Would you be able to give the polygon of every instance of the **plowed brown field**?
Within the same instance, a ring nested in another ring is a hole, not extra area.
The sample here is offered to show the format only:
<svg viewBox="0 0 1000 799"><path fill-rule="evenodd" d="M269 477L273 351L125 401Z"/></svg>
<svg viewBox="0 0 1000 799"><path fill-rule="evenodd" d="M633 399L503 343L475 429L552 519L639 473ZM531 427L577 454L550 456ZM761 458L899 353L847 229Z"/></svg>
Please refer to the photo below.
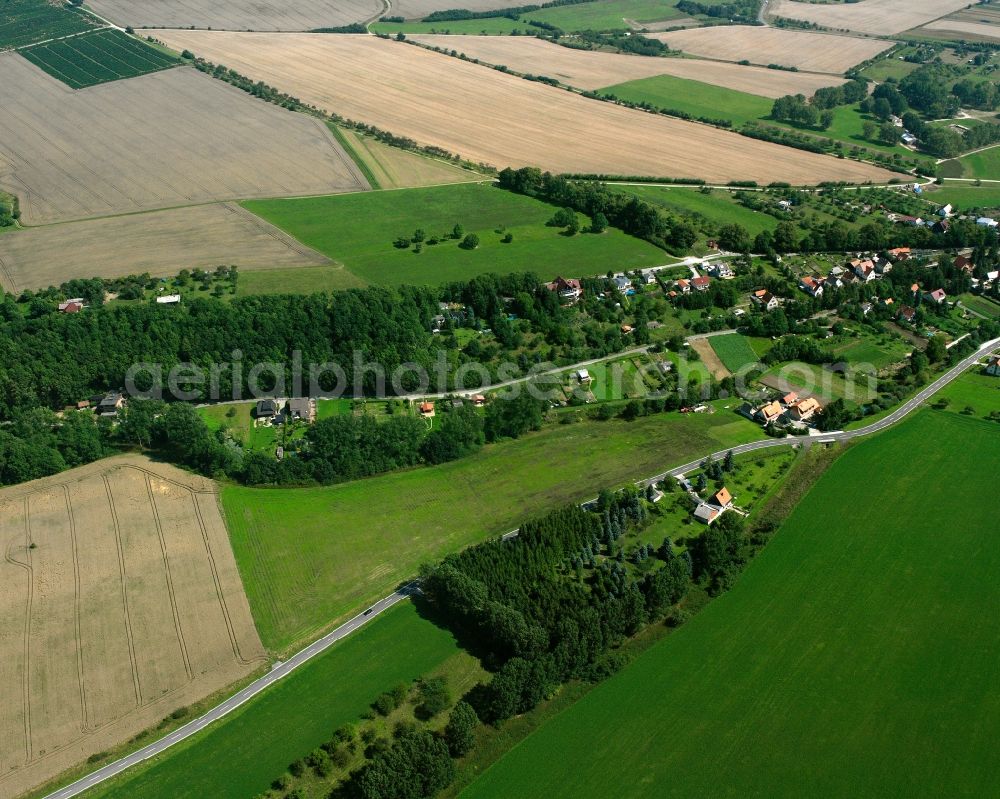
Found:
<svg viewBox="0 0 1000 799"><path fill-rule="evenodd" d="M0 796L14 797L97 753L112 748L181 707L201 699L243 677L265 661L234 560L213 482L137 456L122 456L0 491L0 705Z"/></svg>
<svg viewBox="0 0 1000 799"><path fill-rule="evenodd" d="M160 31L154 34L173 48L189 50L349 118L370 123L423 144L435 145L474 161L500 166L534 165L556 172L621 174L703 178L710 181L749 180L809 184L827 180L882 181L893 175L865 164L836 159L744 138L715 128L615 106L402 43L366 36L266 35L262 34L189 31Z"/></svg>

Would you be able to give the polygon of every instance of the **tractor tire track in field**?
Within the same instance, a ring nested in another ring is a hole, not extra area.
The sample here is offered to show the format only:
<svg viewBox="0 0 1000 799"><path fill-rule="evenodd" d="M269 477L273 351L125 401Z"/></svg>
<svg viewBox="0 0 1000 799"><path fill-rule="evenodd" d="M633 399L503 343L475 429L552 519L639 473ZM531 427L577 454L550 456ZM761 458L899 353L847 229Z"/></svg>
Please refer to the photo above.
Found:
<svg viewBox="0 0 1000 799"><path fill-rule="evenodd" d="M110 514L113 523L119 566L124 619L137 708L143 705L141 684L138 672L138 667L132 626L130 618L126 571L119 519L113 496L109 479L105 473L102 477L106 490Z"/></svg>
<svg viewBox="0 0 1000 799"><path fill-rule="evenodd" d="M180 649L188 682L193 679L194 675L186 642L184 636L167 553L166 543L163 532L161 519L156 505L150 477L147 473L144 480L162 555L164 570L176 635Z"/></svg>
<svg viewBox="0 0 1000 799"><path fill-rule="evenodd" d="M76 527L68 484L64 482L61 486L65 503L69 527L73 561L74 583L74 634L76 642L78 682L81 707L81 733L86 734L89 730L89 724L84 671L81 605L82 605L78 540Z"/></svg>
<svg viewBox="0 0 1000 799"><path fill-rule="evenodd" d="M27 590L26 595L26 607L24 621L25 632L24 633L23 650L25 658L22 671L22 711L25 761L30 763L32 755L30 723L30 715L28 664L27 658L30 647L28 636L29 632L28 625L30 617L32 598L32 575L29 556L30 536L30 527L28 519L28 498L24 497L22 505L24 517L25 555L26 563L15 558L12 551L16 544L16 538L9 543L5 553L6 562L25 570Z"/></svg>

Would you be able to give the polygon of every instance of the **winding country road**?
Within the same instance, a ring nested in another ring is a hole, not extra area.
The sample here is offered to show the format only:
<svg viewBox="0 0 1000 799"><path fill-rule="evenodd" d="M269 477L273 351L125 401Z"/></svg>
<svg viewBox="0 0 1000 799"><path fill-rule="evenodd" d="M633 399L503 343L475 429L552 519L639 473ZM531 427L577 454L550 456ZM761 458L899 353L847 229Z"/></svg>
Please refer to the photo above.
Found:
<svg viewBox="0 0 1000 799"><path fill-rule="evenodd" d="M276 663L271 671L195 720L186 724L163 738L99 769L71 784L46 796L45 799L70 799L144 761L161 753L219 720L333 645L397 603L420 592L415 580L379 601L363 612L297 653L287 661ZM805 439L801 437L774 438L757 441L720 451L638 482L642 486L680 475L698 466L706 457L721 458L730 450L736 455L779 446L790 446L809 441L846 441L878 432L891 426L918 408L930 397L1000 346L1000 337L987 342L890 414L867 426L850 431L833 432L818 438ZM504 535L504 539L516 536L517 530Z"/></svg>

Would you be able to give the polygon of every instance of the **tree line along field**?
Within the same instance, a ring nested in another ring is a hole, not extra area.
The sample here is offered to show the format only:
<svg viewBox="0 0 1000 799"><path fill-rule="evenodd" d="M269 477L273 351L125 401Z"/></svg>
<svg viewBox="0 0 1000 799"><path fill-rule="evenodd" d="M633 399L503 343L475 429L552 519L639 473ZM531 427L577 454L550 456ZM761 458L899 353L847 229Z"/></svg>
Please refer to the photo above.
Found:
<svg viewBox="0 0 1000 799"><path fill-rule="evenodd" d="M661 75L669 75L771 98L800 93L811 95L820 87L840 85L846 79L825 75L792 72L704 59L638 56L607 52L578 50L533 37L464 36L459 40L447 35L419 34L408 37L422 44L458 52L493 65L502 65L518 72L555 78L566 85L585 90L595 90L618 84Z"/></svg>
<svg viewBox="0 0 1000 799"><path fill-rule="evenodd" d="M137 456L123 456L0 491L0 608L5 621L0 632L0 794L14 797L94 754L113 748L172 712L231 684L261 664L264 654L251 617L221 517L216 489L210 481Z"/></svg>
<svg viewBox="0 0 1000 799"><path fill-rule="evenodd" d="M369 36L289 34L277 37L251 33L188 31L158 31L156 36L175 49L184 49L297 96L314 105L460 155L472 161L500 166L537 166L556 172L694 177L723 182L734 179L812 184L826 180L890 180L892 173L849 160L831 158L760 141L734 138L735 133L615 106L402 43ZM587 142L567 146L567 131L588 130Z"/></svg>
<svg viewBox="0 0 1000 799"><path fill-rule="evenodd" d="M14 53L0 54L0 66L7 78L0 87L0 106L17 112L0 115L0 159L7 162L0 184L19 197L23 224L33 225L237 198L317 194L369 188L361 173L321 121L255 100L240 90L188 68L177 68L75 91Z"/></svg>
<svg viewBox="0 0 1000 799"><path fill-rule="evenodd" d="M490 536L505 533L525 518L552 507L589 498L601 488L644 477L703 454L761 437L758 425L723 413L693 417L647 417L628 423L619 420L558 425L520 439L487 446L477 454L442 465L397 472L323 488L285 489L223 488L222 499L234 549L257 626L266 647L279 652L313 636L339 618L391 592L396 585L415 574L419 564Z"/></svg>
<svg viewBox="0 0 1000 799"><path fill-rule="evenodd" d="M766 66L774 64L806 71L841 75L855 65L868 60L893 46L887 41L807 31L799 31L770 27L734 26L719 26L708 28L698 28L646 35L664 42L672 49L703 57L735 62L746 60L753 64Z"/></svg>
<svg viewBox="0 0 1000 799"><path fill-rule="evenodd" d="M242 799L263 794L275 778L286 772L289 764L321 746L340 725L357 721L381 692L434 671L460 650L449 632L420 615L410 602L392 608L231 715L194 738L189 745L172 749L163 757L93 790L94 799L202 799L209 796L219 799Z"/></svg>
<svg viewBox="0 0 1000 799"><path fill-rule="evenodd" d="M213 269L220 265L237 265L243 278L257 270L274 270L280 274L303 267L326 267L335 274L344 271L326 258L234 203L219 203L17 230L0 238L0 287L12 293L58 285L74 278L114 278L147 273L155 277L173 277L182 269Z"/></svg>
<svg viewBox="0 0 1000 799"><path fill-rule="evenodd" d="M0 7L0 50L23 47L32 43L83 32L93 29L97 23L93 18L76 9L43 0L5 0Z"/></svg>
<svg viewBox="0 0 1000 799"><path fill-rule="evenodd" d="M981 498L990 495L994 475L985 468L1000 445L1000 431L995 424L926 410L917 417L850 449L835 462L731 589L678 630L523 741L462 792L467 797L574 795L579 797L618 795L637 797L729 795L804 796L985 796L995 789L993 748L1000 733L1000 699L995 692L996 664L992 654L1000 643L1000 625L991 610L1000 599L995 577L1000 555L992 540L992 520L981 512Z"/></svg>
<svg viewBox="0 0 1000 799"><path fill-rule="evenodd" d="M116 29L103 29L92 32L20 49L20 54L45 71L75 89L83 88L105 82L134 77L176 66L180 60Z"/></svg>
<svg viewBox="0 0 1000 799"><path fill-rule="evenodd" d="M864 0L860 2L839 4L824 4L805 2L798 0L773 0L768 9L769 16L805 21L828 29L845 30L872 35L890 35L911 29L970 5L968 0Z"/></svg>
<svg viewBox="0 0 1000 799"><path fill-rule="evenodd" d="M544 279L551 279L571 265L574 272L582 274L601 273L612 263L616 269L632 269L664 264L670 258L655 246L611 228L600 234L580 233L571 237L546 224L558 209L545 203L482 183L467 183L404 191L374 192L329 197L247 202L244 207L312 248L343 264L348 271L367 283L389 285L426 285L466 279L489 272L533 271ZM396 238L412 236L420 228L431 238L441 238L438 244L423 243L421 252L394 247ZM474 251L460 247L461 239L451 238L455 224L462 226L462 234L477 234L480 243ZM503 243L504 236L513 235L513 241Z"/></svg>

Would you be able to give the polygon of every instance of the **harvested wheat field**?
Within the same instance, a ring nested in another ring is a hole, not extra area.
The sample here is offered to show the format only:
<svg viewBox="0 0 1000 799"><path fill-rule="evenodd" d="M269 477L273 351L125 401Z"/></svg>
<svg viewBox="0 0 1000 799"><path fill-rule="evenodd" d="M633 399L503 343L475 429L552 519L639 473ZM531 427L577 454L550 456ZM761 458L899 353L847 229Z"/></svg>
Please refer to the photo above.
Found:
<svg viewBox="0 0 1000 799"><path fill-rule="evenodd" d="M995 6L989 7L977 6L971 9L965 10L927 24L915 32L919 33L952 34L956 38L963 38L975 41L995 41L1000 40L1000 8Z"/></svg>
<svg viewBox="0 0 1000 799"><path fill-rule="evenodd" d="M426 187L447 184L482 181L490 178L444 161L387 145L370 136L360 134L352 130L344 128L339 131L358 157L363 160L382 189Z"/></svg>
<svg viewBox="0 0 1000 799"><path fill-rule="evenodd" d="M831 158L750 139L710 127L615 106L405 44L366 36L268 35L193 31L161 31L156 34L174 48L184 48L296 95L310 103L428 145L436 145L471 160L501 166L537 166L556 172L698 177L712 181L755 180L765 183L780 180L801 184L832 180L858 181L890 179L891 173L864 164Z"/></svg>
<svg viewBox="0 0 1000 799"><path fill-rule="evenodd" d="M825 28L877 35L889 35L914 28L972 4L969 0L863 0L859 2L833 5L801 2L793 0L772 0L768 9L769 15L811 22Z"/></svg>
<svg viewBox="0 0 1000 799"><path fill-rule="evenodd" d="M190 27L222 30L303 31L365 22L376 18L383 13L385 6L378 0L297 0L293 3L284 3L273 0L214 0L208 3L201 0L88 0L88 5L101 15L122 26L129 25L135 28L164 27Z"/></svg>
<svg viewBox="0 0 1000 799"><path fill-rule="evenodd" d="M249 610L212 482L138 456L122 456L0 491L0 613L5 622L0 626L0 796L15 797L96 753L108 750L181 708L233 683L266 662Z"/></svg>
<svg viewBox="0 0 1000 799"><path fill-rule="evenodd" d="M32 225L219 200L329 193L369 188L358 169L321 121L256 100L238 89L186 67L74 91L14 53L0 54L0 69L5 75L0 91L0 187L19 196L23 223Z"/></svg>
<svg viewBox="0 0 1000 799"><path fill-rule="evenodd" d="M871 58L893 46L892 42L840 35L790 30L768 27L736 26L719 26L646 35L658 39L670 47L698 56L732 62L747 60L754 64L767 66L773 64L814 72L841 74L857 64Z"/></svg>
<svg viewBox="0 0 1000 799"><path fill-rule="evenodd" d="M44 288L75 278L105 277L112 278L145 273L159 277L175 276L181 269L212 269L220 265L237 265L240 272L330 264L328 259L236 204L221 203L31 228L0 236L0 287L10 292Z"/></svg>
<svg viewBox="0 0 1000 799"><path fill-rule="evenodd" d="M811 96L819 88L841 84L845 79L822 75L773 70L764 67L746 66L723 62L681 58L668 58L577 50L532 37L484 36L464 36L457 42L454 36L430 34L413 34L408 38L430 46L455 50L492 65L504 65L518 72L552 77L567 85L586 90L594 90L638 79L662 75L670 75L772 98L801 93Z"/></svg>

